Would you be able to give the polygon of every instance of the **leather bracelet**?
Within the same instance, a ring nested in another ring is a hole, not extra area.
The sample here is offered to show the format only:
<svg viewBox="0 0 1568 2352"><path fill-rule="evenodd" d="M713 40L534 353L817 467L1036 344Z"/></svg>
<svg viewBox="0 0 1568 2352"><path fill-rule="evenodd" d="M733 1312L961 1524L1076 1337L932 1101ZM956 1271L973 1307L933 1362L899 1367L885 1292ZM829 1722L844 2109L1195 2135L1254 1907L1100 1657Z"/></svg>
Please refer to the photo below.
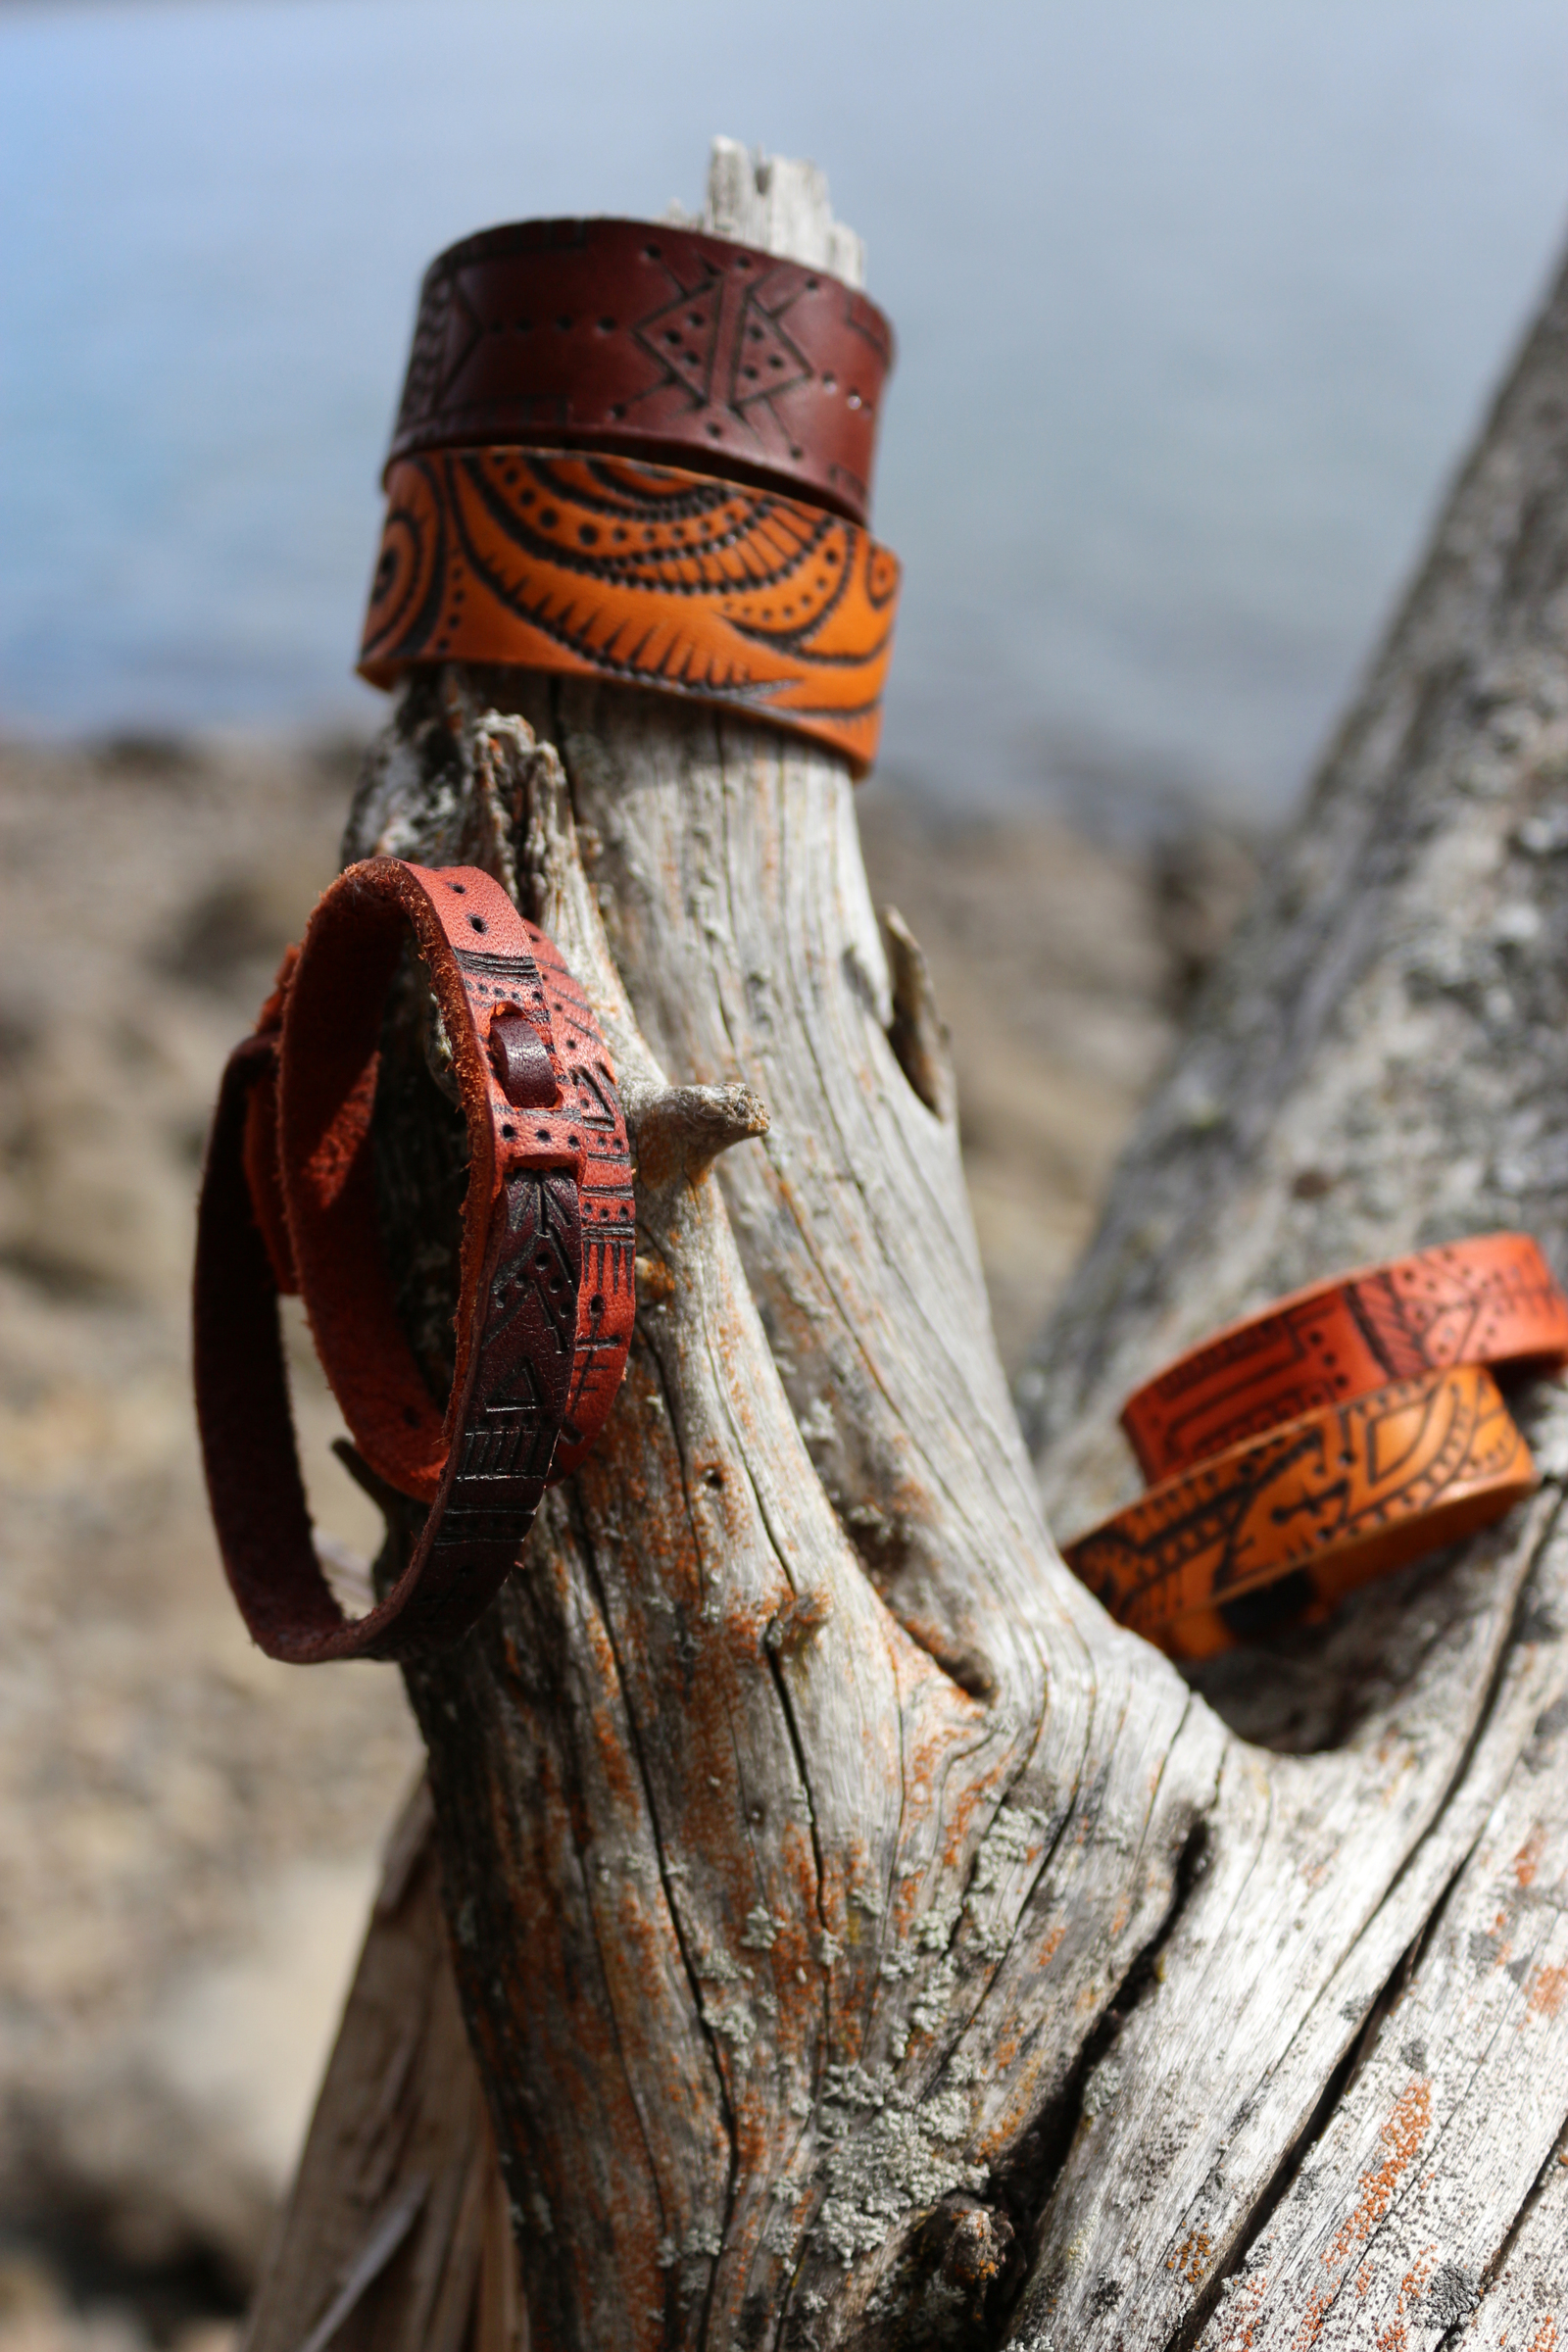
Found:
<svg viewBox="0 0 1568 2352"><path fill-rule="evenodd" d="M1196 1464L1063 1548L1065 1560L1120 1623L1147 1635L1177 1657L1201 1658L1316 1604L1330 1606L1352 1588L1495 1520L1539 1483L1530 1453L1489 1372L1478 1365L1459 1365L1385 1386L1346 1402L1322 1407Z"/></svg>
<svg viewBox="0 0 1568 2352"><path fill-rule="evenodd" d="M869 510L875 433L894 346L889 321L865 296L824 271L694 230L615 219L529 220L470 236L436 257L423 280L410 364L388 462L458 447L529 442L640 457L782 490L864 523Z"/></svg>
<svg viewBox="0 0 1568 2352"><path fill-rule="evenodd" d="M352 867L325 893L256 1031L231 1056L220 1096L199 1208L195 1302L195 1386L210 1497L229 1583L253 1635L268 1654L303 1663L354 1655L403 1657L446 1643L468 1630L515 1562L543 1490L581 1462L603 1423L622 1374L634 1317L634 1217L626 1136L608 1054L586 1001L547 937L523 921L498 884L476 868L426 869L381 858ZM397 1318L376 1229L370 1134L385 990L411 934L423 959L449 1050L469 1140L455 1373L444 1413L428 1392ZM300 1287L322 1362L357 1446L374 1474L430 1509L394 1590L364 1618L346 1621L318 1567L295 1447L276 1307L278 1290Z"/></svg>
<svg viewBox="0 0 1568 2352"><path fill-rule="evenodd" d="M388 508L358 666L369 682L388 687L413 663L458 661L605 677L737 710L829 745L862 773L875 756L897 605L899 563L857 524L783 496L668 467L525 448L488 448L401 460L388 470Z"/></svg>
<svg viewBox="0 0 1568 2352"><path fill-rule="evenodd" d="M1503 1232L1446 1245L1305 1288L1218 1332L1129 1396L1121 1420L1152 1492L1065 1547L1064 1557L1117 1617L1182 1657L1202 1657L1305 1611L1323 1612L1351 1588L1494 1520L1538 1483L1529 1451L1486 1367L1550 1369L1568 1362L1568 1301L1531 1237Z"/></svg>
<svg viewBox="0 0 1568 2352"><path fill-rule="evenodd" d="M1300 1290L1223 1329L1129 1396L1120 1420L1147 1481L1161 1479L1289 1419L1398 1380L1458 1363L1546 1368L1568 1363L1568 1303L1533 1238L1505 1231L1446 1245Z"/></svg>

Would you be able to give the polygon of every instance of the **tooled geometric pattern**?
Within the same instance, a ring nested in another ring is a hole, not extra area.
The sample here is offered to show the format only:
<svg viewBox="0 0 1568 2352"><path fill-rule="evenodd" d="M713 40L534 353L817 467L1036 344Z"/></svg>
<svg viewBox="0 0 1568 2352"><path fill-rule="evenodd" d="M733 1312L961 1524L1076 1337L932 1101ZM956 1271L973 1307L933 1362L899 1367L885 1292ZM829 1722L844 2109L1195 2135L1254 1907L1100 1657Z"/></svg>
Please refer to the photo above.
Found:
<svg viewBox="0 0 1568 2352"><path fill-rule="evenodd" d="M786 616L782 603L764 618L790 621L786 634L797 638L844 594L844 542L854 525L781 495L613 459L527 458L510 453L494 461L482 454L458 461L464 484L507 545L578 576L678 596L712 595L726 600L726 609L758 624L765 615L744 609L742 600L772 595L800 600ZM471 561L475 552L467 500L456 510L465 552ZM504 594L505 582L492 574L492 584Z"/></svg>
<svg viewBox="0 0 1568 2352"><path fill-rule="evenodd" d="M570 1387L580 1258L574 1185L568 1175L514 1175L503 1185L502 1213L495 1221L470 1392L444 1494L438 1505L434 1544L444 1555L471 1550L476 1573L485 1570L484 1552L496 1545L516 1556L548 1478Z"/></svg>
<svg viewBox="0 0 1568 2352"><path fill-rule="evenodd" d="M616 1287L632 1278L631 1256L617 1246L612 1266L603 1253L612 1246L634 1244L634 1209L631 1194L629 1145L603 1042L584 991L546 943L538 959L460 947L453 952L477 1011L508 1004L535 1017L551 1036L562 1081L561 1101L547 1108L514 1114L517 1125L527 1122L525 1142L531 1157L559 1145L583 1163L584 1226L593 1218L593 1239Z"/></svg>
<svg viewBox="0 0 1568 2352"><path fill-rule="evenodd" d="M1280 1304L1183 1357L1127 1400L1123 1419L1148 1475L1155 1479L1299 1415L1388 1382L1461 1363L1496 1364L1560 1356L1568 1347L1568 1303L1529 1237L1504 1234L1434 1250Z"/></svg>
<svg viewBox="0 0 1568 2352"><path fill-rule="evenodd" d="M575 1358L570 1393L564 1406L563 1438L568 1447L581 1443L583 1429L597 1423L618 1384L627 1342L627 1320L634 1306L636 1228L628 1138L600 1033L580 985L562 961L550 960L544 965L558 1047L585 1150L580 1192L581 1276Z"/></svg>
<svg viewBox="0 0 1568 2352"><path fill-rule="evenodd" d="M416 318L415 335L400 407L399 422L435 412L447 387L471 356L482 327L466 301L462 304L466 318L455 339L456 350L449 355L448 343L459 283L450 272L430 272L426 277Z"/></svg>
<svg viewBox="0 0 1568 2352"><path fill-rule="evenodd" d="M1418 1517L1462 1491L1528 1472L1528 1458L1519 1432L1485 1372L1465 1368L1393 1385L1315 1415L1309 1422L1189 1470L1066 1549L1073 1567L1117 1617L1139 1624L1153 1623L1311 1562L1359 1539Z"/></svg>
<svg viewBox="0 0 1568 2352"><path fill-rule="evenodd" d="M889 324L872 304L830 274L693 232L602 220L513 224L451 247L426 272L389 462L460 447L555 443L669 459L688 449L703 470L733 471L737 461L862 521L867 512L877 411L893 353Z"/></svg>
<svg viewBox="0 0 1568 2352"><path fill-rule="evenodd" d="M502 1477L532 1468L523 1451L524 1441L537 1434L565 1392L575 1330L581 1252L576 1219L564 1213L560 1184L523 1176L511 1178L503 1189L503 1238L487 1286L485 1314L479 1338L479 1362L469 1408L473 1446L464 1475ZM509 1346L521 1322L544 1348Z"/></svg>
<svg viewBox="0 0 1568 2352"><path fill-rule="evenodd" d="M454 659L592 671L753 708L819 734L863 760L874 753L900 577L896 559L857 525L795 499L638 461L502 448L398 462L389 477L387 522L360 657L366 674L386 684L410 662Z"/></svg>
<svg viewBox="0 0 1568 2352"><path fill-rule="evenodd" d="M673 383L684 389L692 407L723 406L745 422L747 411L812 379L814 370L786 329L783 316L801 291L797 272L771 273L759 282L702 261L702 278L689 289L678 286L675 297L634 323L634 338L662 368L661 388Z"/></svg>
<svg viewBox="0 0 1568 2352"><path fill-rule="evenodd" d="M453 951L480 1029L504 1005L516 1005L549 1040L560 1099L546 1109L514 1110L500 1103L499 1132L504 1152L539 1160L558 1151L569 1157L577 1179L572 1187L574 1345L557 1408L560 1426L553 1480L574 1470L605 1417L619 1386L635 1314L635 1212L628 1138L604 1042L584 992L547 936L535 931L536 957L500 955L486 949L454 945Z"/></svg>
<svg viewBox="0 0 1568 2352"><path fill-rule="evenodd" d="M1367 1339L1394 1378L1463 1361L1487 1360L1503 1318L1546 1316L1558 1298L1557 1287L1532 1254L1532 1258L1472 1270L1462 1260L1438 1266L1425 1259L1417 1266L1387 1270L1347 1285L1347 1298Z"/></svg>

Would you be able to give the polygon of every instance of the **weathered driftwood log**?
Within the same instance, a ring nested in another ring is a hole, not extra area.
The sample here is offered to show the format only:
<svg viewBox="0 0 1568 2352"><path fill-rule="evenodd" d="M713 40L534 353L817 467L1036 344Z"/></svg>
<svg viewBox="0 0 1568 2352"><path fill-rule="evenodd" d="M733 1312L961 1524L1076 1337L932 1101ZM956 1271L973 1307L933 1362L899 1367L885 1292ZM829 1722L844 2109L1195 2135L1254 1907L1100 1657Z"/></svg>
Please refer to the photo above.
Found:
<svg viewBox="0 0 1568 2352"><path fill-rule="evenodd" d="M1106 1618L1059 1565L990 1343L940 1040L913 942L868 904L843 767L778 738L652 698L452 671L409 695L368 763L346 847L486 862L557 936L604 1021L637 1121L642 1311L629 1379L599 1454L540 1516L522 1569L475 1635L408 1677L429 1749L435 1847L405 1829L248 2344L400 2347L711 2345L1436 2346L1473 2315L1479 2342L1547 2348L1567 2327L1568 1543L1556 1530L1568 1419L1547 1392L1529 1410L1548 1488L1500 1531L1364 1594L1336 1621L1206 1670L1207 1697ZM1024 1396L1054 1514L1069 1534L1131 1484L1113 1403L1174 1343L1283 1282L1490 1219L1528 1222L1565 1258L1568 870L1568 291L1559 291L1503 398L1388 651L1125 1164L1103 1228ZM720 224L845 270L849 244L799 169L760 183L721 153ZM407 1132L427 1115L413 1080L385 1098L388 1229L409 1213ZM521 2282L512 2271L469 2069L450 2029L449 1950L504 2175ZM425 1302L439 1296L440 1235L426 1236Z"/></svg>

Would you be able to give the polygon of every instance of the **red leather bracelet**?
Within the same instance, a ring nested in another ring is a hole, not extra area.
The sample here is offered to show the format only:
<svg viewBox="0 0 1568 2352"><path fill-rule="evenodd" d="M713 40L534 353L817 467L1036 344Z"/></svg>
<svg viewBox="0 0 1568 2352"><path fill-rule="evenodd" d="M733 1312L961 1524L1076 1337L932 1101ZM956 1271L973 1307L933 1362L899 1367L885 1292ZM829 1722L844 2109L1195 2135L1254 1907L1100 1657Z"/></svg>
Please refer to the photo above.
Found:
<svg viewBox="0 0 1568 2352"><path fill-rule="evenodd" d="M1568 1302L1530 1237L1504 1233L1468 1240L1312 1286L1222 1331L1130 1396L1122 1420L1152 1485L1149 1494L1064 1547L1064 1558L1118 1619L1181 1657L1203 1657L1308 1609L1325 1610L1355 1586L1490 1523L1539 1483L1528 1449L1486 1366L1552 1368L1568 1360Z"/></svg>
<svg viewBox="0 0 1568 2352"><path fill-rule="evenodd" d="M280 989L224 1072L198 1217L194 1345L198 1410L212 1509L230 1585L256 1640L270 1654L302 1663L352 1655L404 1656L453 1641L472 1624L514 1565L545 1486L575 1468L593 1443L620 1381L634 1318L634 1216L626 1137L608 1054L586 1001L548 939L520 917L497 883L475 868L426 869L382 858L349 868L320 901ZM450 1050L468 1138L455 1373L444 1412L431 1396L397 1319L376 1227L370 1132L385 989L411 934L423 959ZM412 1557L391 1592L364 1618L346 1621L317 1563L289 1412L275 1294L298 1284L324 1367L360 1452L383 1481L430 1507Z"/></svg>
<svg viewBox="0 0 1568 2352"><path fill-rule="evenodd" d="M865 523L869 510L875 435L894 341L888 320L865 296L828 273L719 237L670 225L604 218L527 220L471 235L435 258L423 280L409 369L388 462L469 445L527 444L601 451L694 467L707 474L774 488Z"/></svg>
<svg viewBox="0 0 1568 2352"><path fill-rule="evenodd" d="M1128 1396L1120 1419L1147 1480L1158 1479L1306 1411L1456 1363L1551 1368L1568 1362L1568 1302L1531 1236L1501 1231L1448 1244L1302 1289L1221 1330Z"/></svg>

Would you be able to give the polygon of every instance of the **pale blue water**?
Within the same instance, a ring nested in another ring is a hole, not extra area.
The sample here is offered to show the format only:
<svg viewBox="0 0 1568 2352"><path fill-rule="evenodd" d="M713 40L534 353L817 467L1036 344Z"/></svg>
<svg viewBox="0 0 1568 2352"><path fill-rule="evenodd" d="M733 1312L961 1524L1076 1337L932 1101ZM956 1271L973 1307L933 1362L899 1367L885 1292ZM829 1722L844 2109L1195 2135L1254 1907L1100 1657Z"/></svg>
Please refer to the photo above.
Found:
<svg viewBox="0 0 1568 2352"><path fill-rule="evenodd" d="M499 219L583 209L637 213L697 200L711 130L817 158L869 248L871 288L898 321L903 355L886 415L876 523L908 569L887 741L888 765L956 803L1040 791L1190 786L1265 814L1285 804L1327 727L1547 271L1568 217L1568 11L1559 0L156 0L46 6L0 4L0 727L10 730L362 721L377 701L348 675L377 521L376 476L421 265L452 237Z"/></svg>

